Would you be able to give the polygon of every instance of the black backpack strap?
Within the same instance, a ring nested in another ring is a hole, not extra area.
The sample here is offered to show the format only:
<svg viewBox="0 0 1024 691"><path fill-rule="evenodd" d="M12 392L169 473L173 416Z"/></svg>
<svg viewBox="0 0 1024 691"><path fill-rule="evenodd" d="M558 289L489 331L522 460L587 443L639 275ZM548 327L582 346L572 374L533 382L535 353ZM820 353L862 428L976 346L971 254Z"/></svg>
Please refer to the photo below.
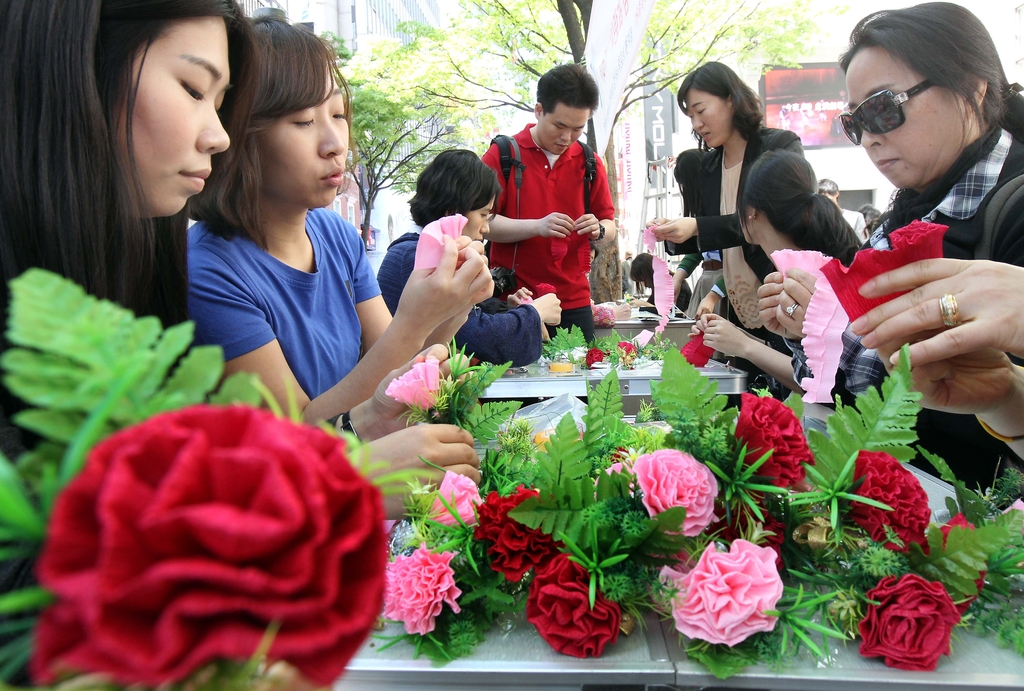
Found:
<svg viewBox="0 0 1024 691"><path fill-rule="evenodd" d="M514 138L499 134L492 139L492 144L498 147L500 165L506 188L506 195L508 191L508 184L512 169L515 168L516 204L516 218L520 217L519 199L523 176L523 172L526 167L522 162L518 143Z"/></svg>
<svg viewBox="0 0 1024 691"><path fill-rule="evenodd" d="M984 211L983 235L975 247L974 254L974 259L990 260L992 256L992 248L996 234L1011 210L1024 196L1024 174L1011 179L999 188L988 201Z"/></svg>
<svg viewBox="0 0 1024 691"><path fill-rule="evenodd" d="M579 143L584 153L585 157L584 184L583 188L584 192L584 202L585 214L591 214L590 184L596 179L597 172L597 168L594 150L580 139Z"/></svg>

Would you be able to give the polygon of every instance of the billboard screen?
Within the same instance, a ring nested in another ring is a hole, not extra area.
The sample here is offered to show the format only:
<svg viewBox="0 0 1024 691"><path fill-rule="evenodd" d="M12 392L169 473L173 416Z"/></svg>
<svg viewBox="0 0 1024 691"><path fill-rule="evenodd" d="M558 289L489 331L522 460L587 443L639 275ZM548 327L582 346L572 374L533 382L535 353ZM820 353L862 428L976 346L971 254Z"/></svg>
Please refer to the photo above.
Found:
<svg viewBox="0 0 1024 691"><path fill-rule="evenodd" d="M837 65L824 63L804 65L800 68L780 68L769 70L761 79L761 94L765 109L766 127L791 130L799 135L805 148L815 148L837 146L852 146L850 140L845 136L839 123L838 116L847 106L847 98L844 73Z"/></svg>

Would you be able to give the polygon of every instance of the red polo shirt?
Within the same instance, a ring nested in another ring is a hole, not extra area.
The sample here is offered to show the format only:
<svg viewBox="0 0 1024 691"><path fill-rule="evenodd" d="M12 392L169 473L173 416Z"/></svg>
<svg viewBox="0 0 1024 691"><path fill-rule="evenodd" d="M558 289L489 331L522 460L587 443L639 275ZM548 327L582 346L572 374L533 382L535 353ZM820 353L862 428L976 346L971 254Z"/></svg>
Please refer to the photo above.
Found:
<svg viewBox="0 0 1024 691"><path fill-rule="evenodd" d="M558 158L553 168L549 166L547 157L534 141L530 133L535 124L530 124L514 137L520 148L521 159L526 167L523 173L522 190L516 190L514 167L510 175L507 186L503 178L497 146L493 144L482 158L483 162L496 171L503 191L499 198L497 213L508 218L539 219L553 212L561 212L576 220L585 213L583 198L583 180L585 172L585 157L581 146L576 142ZM564 310L589 306L591 301L588 275L590 267L589 236L574 233L567 239L534 237L515 243L492 243L490 261L492 266L514 268L519 286L535 290L538 283L552 284ZM599 220L614 219L614 211L604 164L600 156L596 155L597 175L590 188L591 211ZM519 197L519 216L516 212L517 193Z"/></svg>

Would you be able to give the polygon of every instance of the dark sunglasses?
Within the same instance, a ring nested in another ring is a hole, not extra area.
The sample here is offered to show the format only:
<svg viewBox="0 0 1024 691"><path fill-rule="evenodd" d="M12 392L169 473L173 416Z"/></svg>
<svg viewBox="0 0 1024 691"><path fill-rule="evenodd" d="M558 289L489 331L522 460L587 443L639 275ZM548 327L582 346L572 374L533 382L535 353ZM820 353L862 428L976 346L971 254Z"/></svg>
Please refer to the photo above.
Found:
<svg viewBox="0 0 1024 691"><path fill-rule="evenodd" d="M896 94L889 90L882 90L868 97L851 111L845 111L839 114L840 121L846 135L855 145L859 145L864 131L874 134L883 134L893 131L905 123L905 115L901 105L914 96L930 88L933 84L927 79L903 92Z"/></svg>

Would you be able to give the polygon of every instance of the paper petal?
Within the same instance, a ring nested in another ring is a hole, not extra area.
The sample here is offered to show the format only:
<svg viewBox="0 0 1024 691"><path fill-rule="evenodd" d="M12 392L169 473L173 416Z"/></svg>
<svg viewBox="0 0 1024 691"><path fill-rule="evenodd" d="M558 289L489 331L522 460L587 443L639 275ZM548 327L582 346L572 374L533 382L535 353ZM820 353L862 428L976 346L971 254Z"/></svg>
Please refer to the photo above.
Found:
<svg viewBox="0 0 1024 691"><path fill-rule="evenodd" d="M655 335L655 333L649 330L644 329L634 337L634 341L638 347L642 347L648 344Z"/></svg>
<svg viewBox="0 0 1024 691"><path fill-rule="evenodd" d="M534 299L544 296L544 295L556 293L556 290L554 286L548 283L538 283L533 291L534 295Z"/></svg>
<svg viewBox="0 0 1024 691"><path fill-rule="evenodd" d="M804 402L832 403L831 395L843 350L842 335L849 323L847 315L823 270L833 259L816 251L781 250L772 253L772 261L779 270L785 273L794 268L798 268L816 277L815 291L806 309L804 324L805 337L802 344L812 376L804 378L800 383L805 392L803 398Z"/></svg>
<svg viewBox="0 0 1024 691"><path fill-rule="evenodd" d="M864 283L881 274L923 259L939 258L943 256L942 242L947 226L916 221L905 227L894 231L888 236L893 249L889 250L864 249L858 252L851 266L847 269L835 258L823 268L840 302L851 320L855 320L872 309L902 294L896 293L879 298L868 299L860 295L859 290Z"/></svg>
<svg viewBox="0 0 1024 691"><path fill-rule="evenodd" d="M407 405L428 409L434 405L436 392L439 388L440 380L439 361L433 358L428 357L425 361L414 364L408 372L390 382L385 393L396 400Z"/></svg>
<svg viewBox="0 0 1024 691"><path fill-rule="evenodd" d="M655 226L650 226L645 229L643 234L644 244L652 256L654 279L654 304L661 318L655 331L659 333L663 332L668 321L670 312L674 304L675 295L673 282L667 263L656 254L657 242L653 230Z"/></svg>
<svg viewBox="0 0 1024 691"><path fill-rule="evenodd" d="M691 339L681 350L682 354L690 364L696 367L705 367L714 353L714 349L708 346L704 345L704 338L703 334L699 334Z"/></svg>
<svg viewBox="0 0 1024 691"><path fill-rule="evenodd" d="M551 238L551 250L554 266L561 269L563 262L569 251L570 238L566 237L560 238Z"/></svg>
<svg viewBox="0 0 1024 691"><path fill-rule="evenodd" d="M467 217L457 214L452 216L446 216L427 225L421 232L417 245L414 266L414 270L423 269L433 269L437 267L443 255L444 242L442 237L446 236L456 239L461 235L464 227L468 221Z"/></svg>

